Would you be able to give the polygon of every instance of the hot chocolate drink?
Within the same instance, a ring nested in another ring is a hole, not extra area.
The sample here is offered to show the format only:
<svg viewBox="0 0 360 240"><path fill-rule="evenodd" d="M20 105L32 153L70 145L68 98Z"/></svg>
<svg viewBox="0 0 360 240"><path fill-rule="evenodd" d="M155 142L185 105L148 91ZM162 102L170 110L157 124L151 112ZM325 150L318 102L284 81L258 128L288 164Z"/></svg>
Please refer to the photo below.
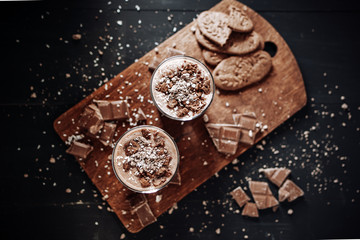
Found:
<svg viewBox="0 0 360 240"><path fill-rule="evenodd" d="M201 115L209 106L214 96L214 82L211 74L207 67L199 61L193 58L185 56L176 56L165 59L157 68L152 76L150 87L152 98L159 111L170 118L183 121L191 120Z"/></svg>
<svg viewBox="0 0 360 240"><path fill-rule="evenodd" d="M159 190L168 184L176 172L179 162L179 155L177 147L173 139L162 129L152 126L145 125L133 128L125 133L118 141L114 149L112 160L114 170L116 175L123 185L136 192L147 193L152 193Z"/></svg>

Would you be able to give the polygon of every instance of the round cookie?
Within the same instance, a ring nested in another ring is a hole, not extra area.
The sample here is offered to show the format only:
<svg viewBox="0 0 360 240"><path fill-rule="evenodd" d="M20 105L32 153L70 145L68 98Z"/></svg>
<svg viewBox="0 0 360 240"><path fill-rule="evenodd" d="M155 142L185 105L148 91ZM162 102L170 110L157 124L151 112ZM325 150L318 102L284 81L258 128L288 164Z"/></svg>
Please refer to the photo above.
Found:
<svg viewBox="0 0 360 240"><path fill-rule="evenodd" d="M229 6L229 26L233 31L242 32L251 32L253 29L253 23L246 13L242 10L241 9L234 6Z"/></svg>
<svg viewBox="0 0 360 240"><path fill-rule="evenodd" d="M216 12L204 11L199 16L197 20L198 26L203 35L205 36L215 43L221 46L225 44L229 37L231 33L231 29L228 26L228 15L225 14L220 12Z"/></svg>
<svg viewBox="0 0 360 240"><path fill-rule="evenodd" d="M226 54L214 52L206 49L203 49L202 52L202 54L206 63L212 66L216 66L219 63L224 59L228 57L228 55Z"/></svg>
<svg viewBox="0 0 360 240"><path fill-rule="evenodd" d="M195 36L199 44L205 48L209 50L221 53L224 53L232 55L243 55L251 52L257 49L260 43L260 39L259 34L253 31L253 32L247 34L234 32L230 36L230 37L226 43L223 47L216 45L203 35L199 29L196 29Z"/></svg>
<svg viewBox="0 0 360 240"><path fill-rule="evenodd" d="M258 51L251 54L244 56L234 56L227 58L220 62L214 70L213 74L216 86L224 90L238 90L244 87L259 81L265 77L269 72L271 68L272 64L271 56L267 52L263 51Z"/></svg>

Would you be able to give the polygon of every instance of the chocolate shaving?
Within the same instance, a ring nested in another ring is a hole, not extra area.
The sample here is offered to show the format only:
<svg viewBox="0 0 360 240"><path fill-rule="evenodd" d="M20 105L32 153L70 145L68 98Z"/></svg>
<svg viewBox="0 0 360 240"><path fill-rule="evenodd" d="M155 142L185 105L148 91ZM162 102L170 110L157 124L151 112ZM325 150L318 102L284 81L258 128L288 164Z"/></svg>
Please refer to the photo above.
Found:
<svg viewBox="0 0 360 240"><path fill-rule="evenodd" d="M258 210L256 205L255 203L247 202L241 214L243 216L254 217L258 218L259 216Z"/></svg>
<svg viewBox="0 0 360 240"><path fill-rule="evenodd" d="M86 144L75 141L73 141L70 146L66 151L66 153L82 158L86 159L88 155L92 152L93 148L91 145Z"/></svg>
<svg viewBox="0 0 360 240"><path fill-rule="evenodd" d="M240 207L243 207L250 199L247 194L243 191L243 189L239 186L231 192L230 193Z"/></svg>
<svg viewBox="0 0 360 240"><path fill-rule="evenodd" d="M277 186L280 187L285 180L291 172L291 170L286 168L269 168L267 169L259 169L259 173L260 172L264 173L267 178L273 183Z"/></svg>
<svg viewBox="0 0 360 240"><path fill-rule="evenodd" d="M265 182L255 181L249 181L249 187L258 209L264 209L271 208L278 205L279 204L275 197L273 195L268 185L269 184Z"/></svg>
<svg viewBox="0 0 360 240"><path fill-rule="evenodd" d="M288 202L291 202L300 197L304 195L304 194L303 190L299 187L292 181L288 179L287 179L283 185L281 187L278 192L279 197L279 201L282 202L286 200L287 198Z"/></svg>

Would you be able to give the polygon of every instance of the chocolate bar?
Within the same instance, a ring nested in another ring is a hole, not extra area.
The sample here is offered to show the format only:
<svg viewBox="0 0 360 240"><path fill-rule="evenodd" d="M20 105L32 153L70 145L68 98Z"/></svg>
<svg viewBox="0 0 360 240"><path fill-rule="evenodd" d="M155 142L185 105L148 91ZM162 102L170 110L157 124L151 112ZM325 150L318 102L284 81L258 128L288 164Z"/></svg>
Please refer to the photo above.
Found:
<svg viewBox="0 0 360 240"><path fill-rule="evenodd" d="M268 183L264 182L256 181L249 181L249 187L258 209L264 209L271 208L278 205L279 204L275 197L273 195L269 187Z"/></svg>
<svg viewBox="0 0 360 240"><path fill-rule="evenodd" d="M93 149L94 148L90 145L75 141L73 141L70 146L66 151L66 153L85 159Z"/></svg>
<svg viewBox="0 0 360 240"><path fill-rule="evenodd" d="M85 131L93 135L97 134L101 129L103 126L103 119L101 114L99 110L95 104L90 104L84 108L84 110L80 117L79 122L79 124L80 128L85 129Z"/></svg>
<svg viewBox="0 0 360 240"><path fill-rule="evenodd" d="M247 194L243 191L243 189L239 186L231 192L230 193L240 207L243 207L250 199Z"/></svg>
<svg viewBox="0 0 360 240"><path fill-rule="evenodd" d="M269 168L267 169L259 169L259 173L260 172L264 173L267 178L273 183L277 186L280 187L285 180L291 172L291 170L286 168Z"/></svg>
<svg viewBox="0 0 360 240"><path fill-rule="evenodd" d="M126 119L130 116L128 107L126 102L122 100L113 101L103 100L94 100L98 107L102 117L104 121L111 120L117 120Z"/></svg>
<svg viewBox="0 0 360 240"><path fill-rule="evenodd" d="M106 122L104 125L100 135L99 140L103 145L107 146L112 143L113 138L116 128L116 124Z"/></svg>
<svg viewBox="0 0 360 240"><path fill-rule="evenodd" d="M147 202L136 208L136 210L135 211L139 219L142 226L144 227L156 221L157 220L149 206Z"/></svg>
<svg viewBox="0 0 360 240"><path fill-rule="evenodd" d="M147 117L146 116L142 109L139 107L135 116L135 119L137 123L142 124L146 124Z"/></svg>
<svg viewBox="0 0 360 240"><path fill-rule="evenodd" d="M258 218L259 216L258 210L256 205L255 203L247 202L241 214L243 216L254 217Z"/></svg>
<svg viewBox="0 0 360 240"><path fill-rule="evenodd" d="M169 183L170 184L182 185L181 184L181 176L179 170L180 169L178 169L175 174L174 176Z"/></svg>
<svg viewBox="0 0 360 240"><path fill-rule="evenodd" d="M281 202L285 201L287 198L288 202L291 202L300 197L304 195L304 194L303 190L299 187L292 181L288 179L287 179L283 185L281 187L278 192L279 200Z"/></svg>

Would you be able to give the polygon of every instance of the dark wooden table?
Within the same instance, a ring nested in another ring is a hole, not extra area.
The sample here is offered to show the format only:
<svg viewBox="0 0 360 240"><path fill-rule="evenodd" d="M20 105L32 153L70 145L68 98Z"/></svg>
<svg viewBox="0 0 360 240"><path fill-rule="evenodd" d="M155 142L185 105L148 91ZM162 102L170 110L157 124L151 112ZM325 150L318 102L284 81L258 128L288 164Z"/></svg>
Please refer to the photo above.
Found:
<svg viewBox="0 0 360 240"><path fill-rule="evenodd" d="M320 1L242 1L259 13L273 25L287 42L296 57L303 74L308 96L308 105L267 137L178 203L177 208L159 217L158 221L137 234L129 234L105 202L72 156L65 154L66 147L53 130L52 122L57 117L189 22L199 13L213 6L219 1L76 1L0 2L1 92L0 96L2 132L1 151L1 216L0 239L247 239L309 239L332 238L360 238L358 223L360 212L359 140L360 116L359 30L360 8L358 1ZM259 220L245 219L238 213L239 209L228 193L237 186L246 186L246 178L265 179L258 174L258 169L265 166L272 167L277 165L289 167L292 171L292 179L305 190L305 197L294 202L282 204L277 212L261 211ZM80 33L83 38L77 42L71 39L73 33ZM288 214L289 209L293 210L293 215Z"/></svg>

